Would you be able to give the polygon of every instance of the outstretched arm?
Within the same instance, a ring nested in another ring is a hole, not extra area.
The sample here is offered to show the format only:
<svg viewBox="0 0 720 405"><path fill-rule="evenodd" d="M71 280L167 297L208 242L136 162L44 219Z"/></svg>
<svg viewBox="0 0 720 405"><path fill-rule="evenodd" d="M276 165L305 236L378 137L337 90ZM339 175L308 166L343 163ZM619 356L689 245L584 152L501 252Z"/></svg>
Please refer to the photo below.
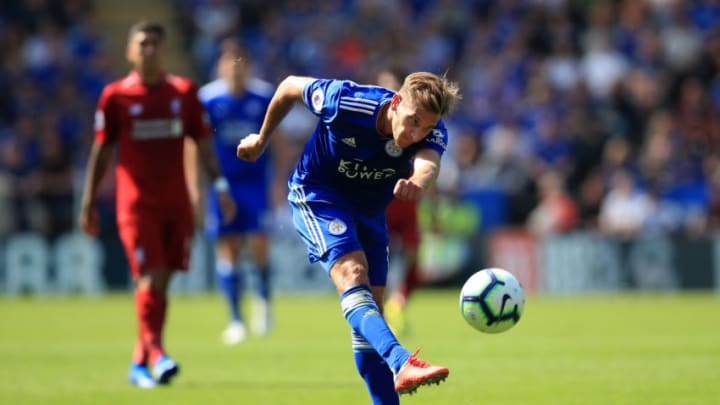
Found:
<svg viewBox="0 0 720 405"><path fill-rule="evenodd" d="M393 193L396 198L407 200L418 200L423 194L427 190L433 185L438 176L440 165L440 155L437 151L430 149L421 149L415 154L413 162L413 173L411 177L407 179L399 179L395 186Z"/></svg>
<svg viewBox="0 0 720 405"><path fill-rule="evenodd" d="M288 113L296 101L302 102L303 90L304 86L315 79L310 77L288 76L279 85L269 105L261 128L258 134L251 134L241 140L237 148L237 157L251 162L256 160L261 156L268 144L272 134L280 123Z"/></svg>

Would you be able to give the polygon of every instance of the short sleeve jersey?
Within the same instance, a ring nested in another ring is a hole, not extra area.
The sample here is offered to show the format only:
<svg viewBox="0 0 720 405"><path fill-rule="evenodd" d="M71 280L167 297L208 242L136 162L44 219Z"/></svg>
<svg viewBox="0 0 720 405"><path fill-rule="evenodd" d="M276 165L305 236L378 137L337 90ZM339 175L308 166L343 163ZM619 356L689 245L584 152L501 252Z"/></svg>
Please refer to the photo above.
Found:
<svg viewBox="0 0 720 405"><path fill-rule="evenodd" d="M172 215L177 210L188 212L190 204L185 176L183 152L185 135L195 138L210 136L195 84L189 79L168 74L157 84L149 85L145 84L138 73L133 71L128 76L105 87L98 102L95 119L95 141L100 144L118 144L116 169L117 187L117 207L119 217L136 214L141 208Z"/></svg>
<svg viewBox="0 0 720 405"><path fill-rule="evenodd" d="M412 167L411 159L418 150L425 148L432 149L443 155L447 144L447 131L442 120L420 141L404 149L377 130L377 119L383 105L391 101L394 92L381 87L362 85L349 81L319 79L306 84L302 99L311 112L320 117L318 124L306 145L300 160L290 180L290 186L304 186L306 195L312 195L314 199L336 204L343 204L358 211L377 211L385 209L393 197L392 191L398 179L409 177Z"/></svg>
<svg viewBox="0 0 720 405"><path fill-rule="evenodd" d="M224 174L231 183L256 184L263 184L267 183L270 160L266 152L256 162L248 162L237 158L236 151L237 146L241 139L250 134L259 132L274 89L269 83L256 79L248 80L245 93L238 95L232 94L226 81L219 79L202 86L199 92L200 99L207 111L214 134L214 143L216 153Z"/></svg>

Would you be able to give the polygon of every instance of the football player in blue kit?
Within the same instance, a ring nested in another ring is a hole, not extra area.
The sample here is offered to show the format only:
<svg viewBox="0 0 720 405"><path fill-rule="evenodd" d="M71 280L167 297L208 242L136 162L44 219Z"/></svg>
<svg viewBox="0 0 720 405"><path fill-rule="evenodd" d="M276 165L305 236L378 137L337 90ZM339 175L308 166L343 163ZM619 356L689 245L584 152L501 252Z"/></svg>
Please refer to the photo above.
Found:
<svg viewBox="0 0 720 405"><path fill-rule="evenodd" d="M224 174L228 184L216 184L210 194L206 219L206 229L211 237L217 238L216 249L216 271L219 288L226 299L230 310L230 322L222 334L223 343L230 345L240 343L246 338L246 329L241 308L245 279L239 262L244 242L248 245L252 264L258 277L257 290L250 327L251 331L258 335L266 335L270 327L270 294L269 249L267 221L270 217L270 189L272 182L273 170L270 157L266 155L252 163L238 160L236 156L236 145L247 133L256 131L260 128L274 89L270 84L250 76L249 52L236 38L227 38L221 44L221 53L218 63L218 79L207 84L200 89L199 96L207 111L214 134L215 149ZM215 189L228 187L238 207L235 219L228 224L222 224Z"/></svg>
<svg viewBox="0 0 720 405"><path fill-rule="evenodd" d="M342 311L352 330L352 346L357 367L375 404L399 404L398 394L413 393L419 386L443 381L449 374L448 368L428 364L402 346L391 331L382 315L382 305L388 270L388 234L385 211L392 198L416 200L433 184L438 175L441 156L447 146L447 131L441 118L449 112L460 98L457 86L443 77L426 72L408 74L397 93L379 86L360 85L351 81L289 76L280 83L270 103L261 130L244 138L237 147L237 157L251 162L259 158L271 140L271 135L296 101L300 102L321 119L308 141L298 164L289 181L289 200L296 229L305 243L310 261L322 263L339 293Z"/></svg>

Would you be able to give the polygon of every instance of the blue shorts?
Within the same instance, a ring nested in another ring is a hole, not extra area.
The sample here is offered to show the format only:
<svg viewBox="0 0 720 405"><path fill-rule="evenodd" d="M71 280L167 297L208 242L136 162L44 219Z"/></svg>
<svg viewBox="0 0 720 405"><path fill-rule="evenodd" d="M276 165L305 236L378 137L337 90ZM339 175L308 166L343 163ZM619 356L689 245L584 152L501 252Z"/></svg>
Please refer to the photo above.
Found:
<svg viewBox="0 0 720 405"><path fill-rule="evenodd" d="M229 224L222 224L222 217L217 194L214 190L209 193L207 215L205 221L206 234L213 239L225 235L267 232L270 215L269 204L269 194L267 186L262 184L242 183L231 183L230 192L236 204L236 216Z"/></svg>
<svg viewBox="0 0 720 405"><path fill-rule="evenodd" d="M353 251L362 250L366 255L371 286L385 286L387 281L388 265L388 246L389 240L384 209L373 213L360 212L316 191L311 191L306 187L296 185L291 187L288 198L292 212L293 221L297 231L306 245L310 262L320 262L328 273L338 258Z"/></svg>

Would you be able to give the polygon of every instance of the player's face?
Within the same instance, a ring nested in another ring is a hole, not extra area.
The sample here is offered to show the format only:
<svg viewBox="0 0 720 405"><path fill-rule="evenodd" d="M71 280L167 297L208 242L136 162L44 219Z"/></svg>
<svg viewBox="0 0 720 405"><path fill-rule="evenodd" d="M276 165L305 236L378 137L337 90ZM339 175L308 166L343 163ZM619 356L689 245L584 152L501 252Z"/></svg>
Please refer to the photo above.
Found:
<svg viewBox="0 0 720 405"><path fill-rule="evenodd" d="M127 51L127 58L136 68L141 70L149 68L159 68L161 64L161 56L162 42L160 38L156 33L148 32L136 32L131 38L128 44Z"/></svg>
<svg viewBox="0 0 720 405"><path fill-rule="evenodd" d="M392 122L392 131L394 140L401 148L405 148L422 140L438 123L440 116L425 109L418 103L409 97L396 94L393 99L391 107L394 111Z"/></svg>
<svg viewBox="0 0 720 405"><path fill-rule="evenodd" d="M248 70L248 65L246 60L239 56L231 53L227 53L222 56L219 62L218 71L219 75L229 82L233 83L244 84Z"/></svg>

